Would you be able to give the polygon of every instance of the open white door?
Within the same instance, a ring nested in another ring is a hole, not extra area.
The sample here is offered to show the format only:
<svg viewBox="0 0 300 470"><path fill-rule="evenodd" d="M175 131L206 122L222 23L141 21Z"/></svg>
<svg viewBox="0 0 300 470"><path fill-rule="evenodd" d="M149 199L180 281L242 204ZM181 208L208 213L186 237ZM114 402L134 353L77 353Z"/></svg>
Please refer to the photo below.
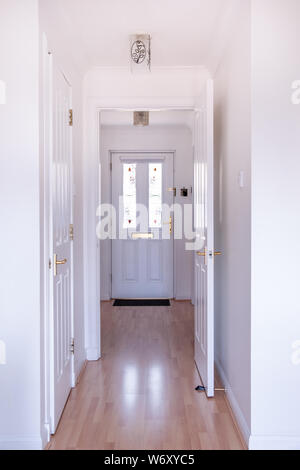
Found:
<svg viewBox="0 0 300 470"><path fill-rule="evenodd" d="M214 261L215 257L214 244L214 162L213 139L213 81L209 80L199 104L195 119L195 160L194 164L195 186L194 196L195 210L195 226L197 245L195 253L195 360L208 397L214 397Z"/></svg>
<svg viewBox="0 0 300 470"><path fill-rule="evenodd" d="M59 421L72 387L73 358L72 349L73 323L72 233L70 229L72 222L72 138L70 117L71 101L71 88L62 73L54 68L52 91L53 95L52 108L53 106L52 153L51 185L52 199L52 211L53 255L51 275L52 279L52 296L53 302L50 328L51 334L51 388L50 399L51 433L55 434Z"/></svg>

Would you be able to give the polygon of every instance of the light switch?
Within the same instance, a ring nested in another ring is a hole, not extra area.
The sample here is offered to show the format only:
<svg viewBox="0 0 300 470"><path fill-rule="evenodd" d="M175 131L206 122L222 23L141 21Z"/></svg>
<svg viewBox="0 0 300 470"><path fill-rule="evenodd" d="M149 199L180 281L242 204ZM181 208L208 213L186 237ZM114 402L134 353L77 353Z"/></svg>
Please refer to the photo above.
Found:
<svg viewBox="0 0 300 470"><path fill-rule="evenodd" d="M245 175L244 171L240 171L239 174L238 178L239 186L242 190L245 186Z"/></svg>
<svg viewBox="0 0 300 470"><path fill-rule="evenodd" d="M0 340L0 365L6 365L6 346L4 342Z"/></svg>

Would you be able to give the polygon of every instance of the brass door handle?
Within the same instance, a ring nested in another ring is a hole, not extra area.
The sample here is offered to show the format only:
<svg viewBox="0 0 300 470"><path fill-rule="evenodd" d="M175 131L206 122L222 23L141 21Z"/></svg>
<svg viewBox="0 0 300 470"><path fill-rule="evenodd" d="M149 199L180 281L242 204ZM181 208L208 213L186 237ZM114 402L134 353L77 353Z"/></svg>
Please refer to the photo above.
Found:
<svg viewBox="0 0 300 470"><path fill-rule="evenodd" d="M63 265L67 264L68 260L67 259L59 260L58 261L57 256L55 253L54 258L54 276L57 276L57 266L59 265Z"/></svg>
<svg viewBox="0 0 300 470"><path fill-rule="evenodd" d="M177 194L177 188L168 188L168 192L173 192L174 196L175 198Z"/></svg>
<svg viewBox="0 0 300 470"><path fill-rule="evenodd" d="M63 265L67 264L67 259L63 259L65 260L60 260L56 261L56 265Z"/></svg>
<svg viewBox="0 0 300 470"><path fill-rule="evenodd" d="M205 257L206 256L206 252L196 252L197 255L203 257ZM220 256L223 254L219 251L215 251L217 252L214 252L214 256ZM212 256L212 254L209 255Z"/></svg>

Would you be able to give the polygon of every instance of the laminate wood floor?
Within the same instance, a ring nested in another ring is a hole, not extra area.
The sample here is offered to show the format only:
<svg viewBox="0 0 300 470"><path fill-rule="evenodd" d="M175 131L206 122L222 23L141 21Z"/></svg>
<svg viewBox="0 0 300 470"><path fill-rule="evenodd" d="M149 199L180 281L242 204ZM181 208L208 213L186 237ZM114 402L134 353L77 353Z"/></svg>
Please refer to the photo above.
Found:
<svg viewBox="0 0 300 470"><path fill-rule="evenodd" d="M112 302L102 303L102 343L103 357L100 361L88 364L76 389L72 391L56 435L52 438L50 450L228 450L242 450L244 447L229 411L223 392L217 392L215 398L208 400L204 394L196 392L195 388L200 382L193 358L193 306L188 302L172 302L172 307L112 307Z"/></svg>

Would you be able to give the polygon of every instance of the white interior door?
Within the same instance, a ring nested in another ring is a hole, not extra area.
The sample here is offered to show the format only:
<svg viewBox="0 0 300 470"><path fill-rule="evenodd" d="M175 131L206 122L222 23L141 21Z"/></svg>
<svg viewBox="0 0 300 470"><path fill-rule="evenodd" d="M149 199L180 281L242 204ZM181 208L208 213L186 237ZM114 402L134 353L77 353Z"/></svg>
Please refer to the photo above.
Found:
<svg viewBox="0 0 300 470"><path fill-rule="evenodd" d="M51 433L55 432L70 392L72 384L73 358L71 347L73 332L73 313L72 244L70 233L70 227L72 223L72 159L70 115L71 103L71 88L62 74L54 68L52 89L53 95L53 137L52 160L52 203L53 249L52 275L53 281L53 300L51 326L51 392L50 397Z"/></svg>
<svg viewBox="0 0 300 470"><path fill-rule="evenodd" d="M112 171L112 199L117 215L117 237L112 243L112 298L129 299L173 298L174 294L173 279L173 221L172 214L168 208L172 207L174 196L173 189L173 154L151 155L143 155L113 154Z"/></svg>
<svg viewBox="0 0 300 470"><path fill-rule="evenodd" d="M197 247L195 254L195 360L208 397L214 397L214 263L215 259L214 242L214 168L213 135L213 81L209 80L200 102L199 108L195 118L195 167L194 171L195 177L195 190L194 194L195 200L195 224Z"/></svg>

